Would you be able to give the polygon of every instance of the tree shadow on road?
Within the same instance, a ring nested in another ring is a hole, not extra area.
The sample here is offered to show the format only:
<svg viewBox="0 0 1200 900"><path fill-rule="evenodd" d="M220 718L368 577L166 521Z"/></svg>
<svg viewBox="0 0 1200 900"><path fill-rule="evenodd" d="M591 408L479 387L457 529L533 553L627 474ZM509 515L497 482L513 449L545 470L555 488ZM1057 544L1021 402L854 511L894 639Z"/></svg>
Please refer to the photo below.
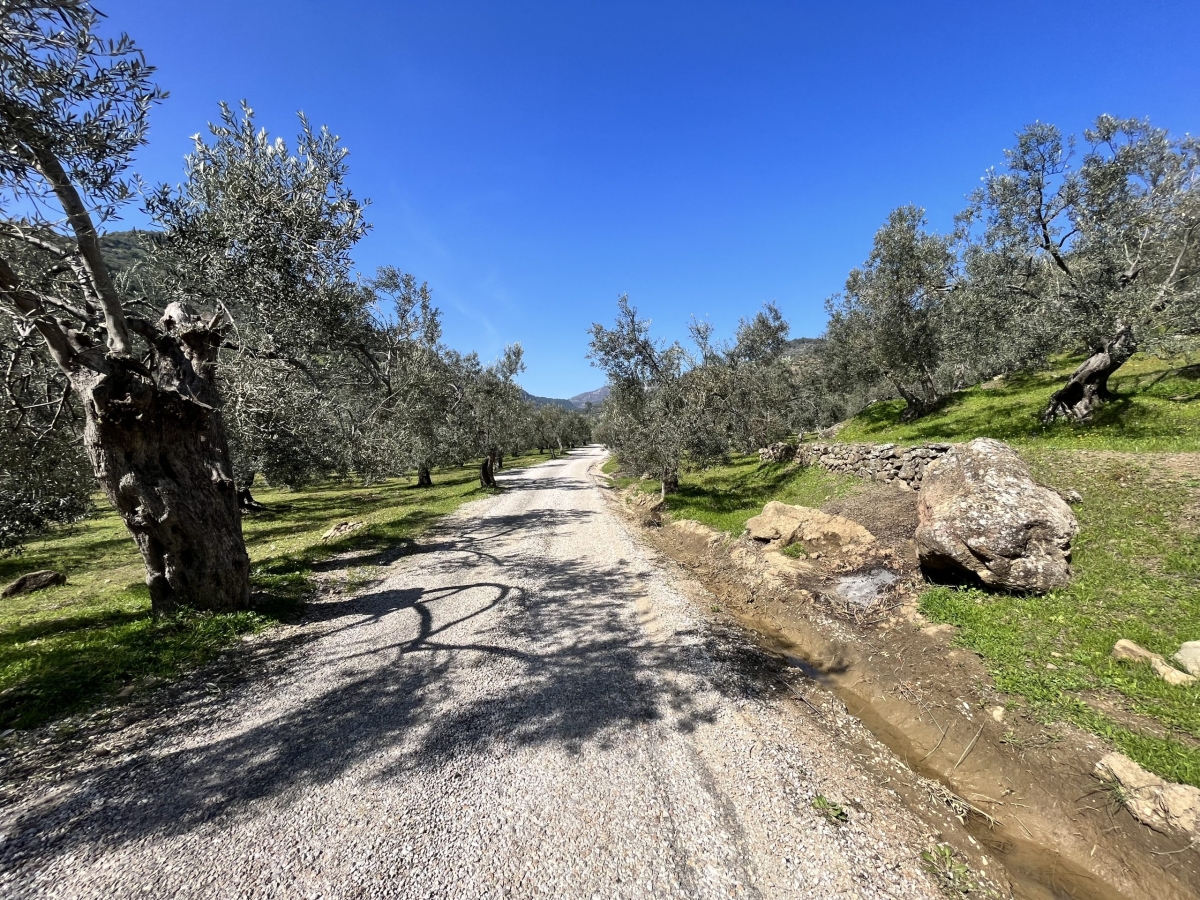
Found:
<svg viewBox="0 0 1200 900"><path fill-rule="evenodd" d="M631 572L627 565L599 566L586 558L552 561L507 545L531 527L552 535L595 514L582 510L543 509L481 518L463 534L436 534L409 562L412 585L317 605L317 626L305 652L274 662L287 673L277 684L248 672L248 678L226 698L193 697L189 709L155 728L154 751L106 761L87 774L87 790L57 790L6 829L22 838L0 844L0 872L69 853L84 845L111 847L151 836L183 834L216 816L237 815L250 804L337 779L353 769L373 780L414 779L468 756L497 755L522 747L554 745L571 754L590 744L604 746L624 732L649 726L687 732L714 718L711 694L696 689L699 672L713 669L713 645L694 635L652 642L634 612L649 573ZM198 738L212 718L232 718L246 724Z"/></svg>

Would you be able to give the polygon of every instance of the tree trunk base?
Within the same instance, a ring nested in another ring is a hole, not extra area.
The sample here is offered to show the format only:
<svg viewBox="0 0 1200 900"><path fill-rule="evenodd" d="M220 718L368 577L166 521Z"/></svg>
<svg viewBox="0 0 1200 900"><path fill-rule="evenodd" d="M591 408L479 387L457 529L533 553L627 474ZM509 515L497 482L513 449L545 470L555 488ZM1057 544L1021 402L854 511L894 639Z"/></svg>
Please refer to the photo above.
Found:
<svg viewBox="0 0 1200 900"><path fill-rule="evenodd" d="M497 488L497 483L494 476L494 472L491 457L489 456L484 458L480 470L480 484L482 488Z"/></svg>
<svg viewBox="0 0 1200 900"><path fill-rule="evenodd" d="M249 609L249 561L242 534L238 491L233 479L222 418L212 405L180 391L162 389L145 376L145 370L132 360L108 359L105 372L83 371L73 377L87 416L83 441L101 486L133 536L145 563L152 607L156 614L170 613L182 606L211 612Z"/></svg>
<svg viewBox="0 0 1200 900"><path fill-rule="evenodd" d="M1054 394L1041 417L1043 424L1049 424L1059 418L1066 418L1076 422L1088 421L1097 408L1115 397L1108 388L1108 379L1138 350L1130 326L1122 326L1115 337L1107 342L1102 350L1095 352L1077 368L1065 385Z"/></svg>
<svg viewBox="0 0 1200 900"><path fill-rule="evenodd" d="M424 488L429 488L433 486L430 467L422 465L418 467L417 480L417 487Z"/></svg>
<svg viewBox="0 0 1200 900"><path fill-rule="evenodd" d="M239 509L244 512L253 512L264 511L269 508L253 498L250 485L237 488L237 497Z"/></svg>

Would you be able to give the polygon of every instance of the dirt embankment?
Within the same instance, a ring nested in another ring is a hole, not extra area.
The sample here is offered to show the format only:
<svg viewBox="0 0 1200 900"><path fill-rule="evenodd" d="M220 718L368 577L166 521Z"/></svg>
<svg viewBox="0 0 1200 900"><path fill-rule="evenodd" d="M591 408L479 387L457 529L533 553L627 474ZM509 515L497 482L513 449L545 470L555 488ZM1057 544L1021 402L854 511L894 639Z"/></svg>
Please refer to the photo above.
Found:
<svg viewBox="0 0 1200 900"><path fill-rule="evenodd" d="M1062 724L1046 725L1015 699L999 693L976 654L952 646L954 628L929 624L916 609L920 578L912 536L916 522L916 494L866 483L849 496L826 504L824 510L854 520L876 535L878 546L871 559L825 556L794 561L745 538L735 540L691 521L654 526L657 518L618 502L640 525L648 543L681 566L712 595L696 598L717 618L729 617L753 633L761 646L777 656L796 697L835 731L833 709L843 704L904 766L880 766L879 775L982 870L994 874L997 859L1003 866L1015 896L1023 898L1193 898L1200 895L1200 849L1148 829L1129 816L1093 775L1094 764L1107 750L1098 738ZM876 599L863 603L839 595L838 585L849 575L884 569L898 577ZM878 755L848 732L839 736L864 765Z"/></svg>

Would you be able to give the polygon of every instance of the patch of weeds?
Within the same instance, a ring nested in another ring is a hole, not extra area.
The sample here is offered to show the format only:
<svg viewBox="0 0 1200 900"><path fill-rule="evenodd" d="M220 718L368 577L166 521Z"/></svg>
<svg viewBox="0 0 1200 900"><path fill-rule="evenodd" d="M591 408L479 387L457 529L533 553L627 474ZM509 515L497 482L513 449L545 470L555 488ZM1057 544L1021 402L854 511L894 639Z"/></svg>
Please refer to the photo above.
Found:
<svg viewBox="0 0 1200 900"><path fill-rule="evenodd" d="M948 844L942 843L920 853L924 869L933 876L938 885L946 895L955 898L966 897L980 888L972 878L970 871L966 864L957 859L954 849Z"/></svg>
<svg viewBox="0 0 1200 900"><path fill-rule="evenodd" d="M850 819L844 807L837 803L828 799L822 795L818 794L812 799L812 807L819 813L831 824L838 825L845 824Z"/></svg>
<svg viewBox="0 0 1200 900"><path fill-rule="evenodd" d="M798 542L787 546L782 549L781 553L786 556L796 559L807 559L808 555L802 543Z"/></svg>
<svg viewBox="0 0 1200 900"><path fill-rule="evenodd" d="M1122 783L1115 779L1101 778L1097 790L1104 796L1106 808L1111 816L1115 816L1128 805L1130 799L1128 791Z"/></svg>

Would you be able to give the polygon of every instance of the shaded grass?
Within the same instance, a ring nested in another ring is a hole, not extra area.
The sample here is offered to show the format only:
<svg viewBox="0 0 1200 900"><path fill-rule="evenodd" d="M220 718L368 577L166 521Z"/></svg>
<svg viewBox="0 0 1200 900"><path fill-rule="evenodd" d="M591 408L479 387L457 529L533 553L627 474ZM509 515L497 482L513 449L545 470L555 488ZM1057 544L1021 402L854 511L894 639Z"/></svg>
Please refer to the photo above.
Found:
<svg viewBox="0 0 1200 900"><path fill-rule="evenodd" d="M1172 470L1167 460L1127 455L1028 450L1024 453L1038 479L1059 488L1075 488L1085 499L1075 508L1082 530L1073 545L1074 580L1068 588L1040 597L991 594L971 589L934 588L921 596L921 608L929 618L961 627L957 642L980 654L1000 689L1023 698L1043 720L1066 720L1103 737L1146 768L1171 780L1200 786L1200 686L1169 686L1145 666L1113 661L1109 655L1116 640L1126 637L1169 659L1184 641L1200 639L1200 538L1194 516L1200 496L1200 474L1178 457Z"/></svg>
<svg viewBox="0 0 1200 900"><path fill-rule="evenodd" d="M947 397L938 410L910 423L900 422L904 401L889 401L873 404L851 419L838 435L838 440L911 444L935 441L963 441L982 436L993 437L1019 446L1136 451L1200 450L1200 365L1176 367L1164 360L1138 355L1123 366L1109 384L1119 398L1103 406L1089 423L1075 425L1062 421L1043 427L1039 418L1053 392L1063 385L1082 358L1062 359L1054 369L1043 373L1010 376L990 387L977 386Z"/></svg>
<svg viewBox="0 0 1200 900"><path fill-rule="evenodd" d="M842 495L855 483L853 479L837 476L816 468L799 468L787 463L761 462L755 454L733 457L727 464L681 475L679 491L668 495L668 507L673 518L697 520L709 526L736 535L742 532L748 519L758 514L769 499L802 506L818 507L829 500Z"/></svg>
<svg viewBox="0 0 1200 900"><path fill-rule="evenodd" d="M109 509L30 546L23 555L0 560L0 584L29 571L50 567L67 575L67 584L28 595L0 600L0 727L33 727L149 679L171 678L210 659L241 636L296 617L313 587L313 566L347 549L390 552L466 501L483 496L475 467L464 467L436 472L434 488L418 489L413 482L396 479L367 486L343 482L322 484L299 491L263 490L257 496L269 510L245 517L243 529L250 557L255 610L225 614L185 613L154 619L142 562L120 518ZM336 542L322 543L321 537L331 526L344 521L363 522L365 527ZM517 467L546 460L546 453L507 460L506 466Z"/></svg>

